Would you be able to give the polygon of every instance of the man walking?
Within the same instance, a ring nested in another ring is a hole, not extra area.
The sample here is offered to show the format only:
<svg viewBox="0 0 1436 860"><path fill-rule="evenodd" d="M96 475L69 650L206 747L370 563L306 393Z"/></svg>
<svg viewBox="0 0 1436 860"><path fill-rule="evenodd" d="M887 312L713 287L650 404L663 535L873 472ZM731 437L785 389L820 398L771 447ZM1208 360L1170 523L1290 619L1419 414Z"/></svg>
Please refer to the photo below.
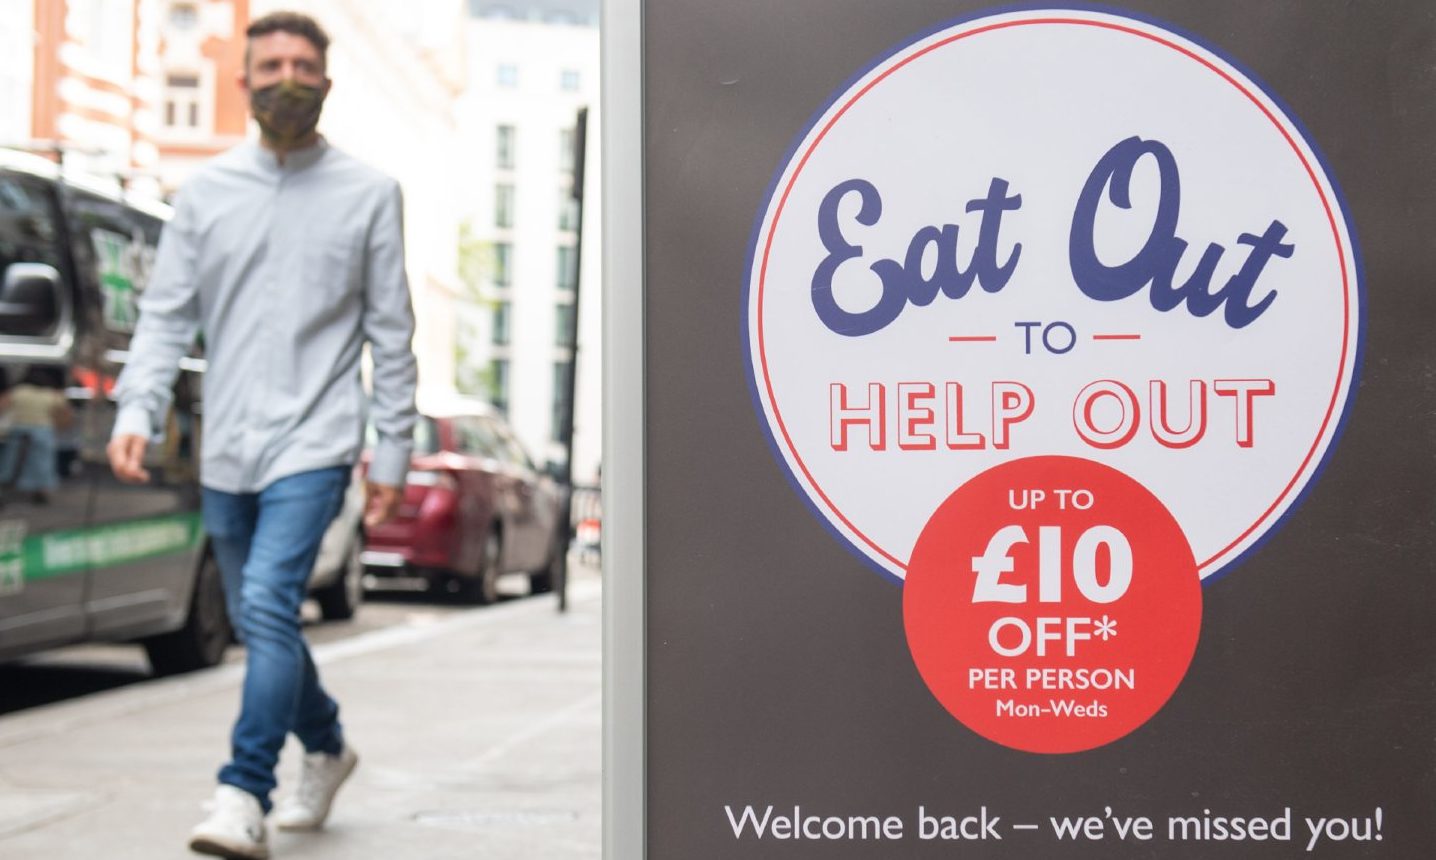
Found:
<svg viewBox="0 0 1436 860"><path fill-rule="evenodd" d="M161 436L179 361L202 335L207 359L202 465L203 519L224 581L229 613L248 654L240 709L210 815L193 832L190 847L197 852L231 858L267 858L265 822L279 754L288 733L294 732L306 750L299 787L274 815L281 829L313 829L322 826L335 794L358 760L341 732L337 705L322 688L300 627L299 611L322 536L338 509L362 446L365 402L359 365L366 341L372 355L372 422L378 438L369 469L367 524L382 522L396 510L412 447L416 369L412 348L413 320L405 272L398 184L330 146L314 129L331 83L326 74L327 36L312 18L292 13L274 13L248 27L245 71L239 81L261 130L261 142L242 144L207 163L183 188L162 238L126 368L117 385L119 412L108 452L113 471L124 481L147 481L144 456L148 442Z"/></svg>

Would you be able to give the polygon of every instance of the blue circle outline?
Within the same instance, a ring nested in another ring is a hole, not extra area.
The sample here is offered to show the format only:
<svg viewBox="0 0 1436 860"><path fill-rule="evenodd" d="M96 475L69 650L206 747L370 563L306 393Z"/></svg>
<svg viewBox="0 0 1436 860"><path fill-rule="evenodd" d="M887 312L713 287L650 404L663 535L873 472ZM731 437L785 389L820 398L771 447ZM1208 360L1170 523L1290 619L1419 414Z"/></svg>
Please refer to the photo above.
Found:
<svg viewBox="0 0 1436 860"><path fill-rule="evenodd" d="M742 294L741 335L750 396L759 426L786 479L822 526L838 540L839 544L885 579L900 586L905 581L878 563L844 534L819 507L792 470L766 416L753 362L750 334L752 272L762 228L781 180L802 144L832 107L869 73L931 36L965 23L1021 12L1060 11L1098 13L1143 23L1185 39L1228 64L1265 95L1303 141L1319 165L1334 195L1351 250L1356 304L1355 350L1348 390L1329 441L1311 473L1285 509L1247 548L1200 580L1203 588L1224 578L1275 535L1303 503L1324 472L1345 431L1360 382L1365 354L1367 304L1363 259L1346 198L1326 158L1297 114L1245 65L1189 31L1153 16L1107 5L1071 3L1026 3L998 6L949 19L906 38L872 60L836 88L831 96L812 114L792 142L769 183L750 233Z"/></svg>

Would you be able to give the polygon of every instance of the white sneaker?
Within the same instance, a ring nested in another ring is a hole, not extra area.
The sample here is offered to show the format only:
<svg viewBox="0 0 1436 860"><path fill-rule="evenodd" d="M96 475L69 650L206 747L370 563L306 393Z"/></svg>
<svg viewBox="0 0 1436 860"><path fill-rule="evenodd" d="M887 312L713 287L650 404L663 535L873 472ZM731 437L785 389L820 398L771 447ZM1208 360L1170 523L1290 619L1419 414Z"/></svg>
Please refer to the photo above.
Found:
<svg viewBox="0 0 1436 860"><path fill-rule="evenodd" d="M281 802L275 812L274 818L277 828L288 831L319 829L325 822L337 791L356 766L359 757L347 743L339 754L309 753L304 756L299 783L294 795Z"/></svg>
<svg viewBox="0 0 1436 860"><path fill-rule="evenodd" d="M193 852L237 860L266 860L269 856L263 810L257 798L242 789L226 784L220 784L216 790L209 816L192 831L189 847Z"/></svg>

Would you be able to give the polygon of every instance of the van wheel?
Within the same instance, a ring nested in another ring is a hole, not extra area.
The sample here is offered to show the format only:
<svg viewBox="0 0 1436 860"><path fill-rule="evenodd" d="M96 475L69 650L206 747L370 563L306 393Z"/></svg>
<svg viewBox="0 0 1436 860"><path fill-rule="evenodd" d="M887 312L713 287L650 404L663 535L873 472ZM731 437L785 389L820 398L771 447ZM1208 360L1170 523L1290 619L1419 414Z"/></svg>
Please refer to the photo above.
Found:
<svg viewBox="0 0 1436 860"><path fill-rule="evenodd" d="M470 602L483 605L492 604L498 600L498 581L501 573L502 545L501 535L496 527L491 527L484 542L479 570L473 575L459 578L461 596Z"/></svg>
<svg viewBox="0 0 1436 860"><path fill-rule="evenodd" d="M218 565L212 556L206 555L199 568L189 610L183 626L175 631L145 639L143 643L153 670L158 675L176 674L218 665L233 637Z"/></svg>
<svg viewBox="0 0 1436 860"><path fill-rule="evenodd" d="M344 563L338 577L333 583L314 593L323 619L331 621L352 620L363 600L364 592L363 580L364 566L362 561L363 535L356 531L351 539Z"/></svg>

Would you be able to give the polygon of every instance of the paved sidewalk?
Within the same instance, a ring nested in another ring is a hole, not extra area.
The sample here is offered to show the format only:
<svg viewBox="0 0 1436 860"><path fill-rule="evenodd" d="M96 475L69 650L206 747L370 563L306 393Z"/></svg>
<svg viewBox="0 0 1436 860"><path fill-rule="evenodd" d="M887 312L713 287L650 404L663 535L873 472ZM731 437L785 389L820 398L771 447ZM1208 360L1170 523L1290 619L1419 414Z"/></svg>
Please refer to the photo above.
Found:
<svg viewBox="0 0 1436 860"><path fill-rule="evenodd" d="M559 616L553 597L531 598L463 612L428 624L389 628L315 648L325 683L341 704L347 734L362 758L358 770L343 790L325 832L314 834L269 833L274 860L358 860L404 858L483 860L581 860L601 857L600 725L601 685L600 586L596 575L574 572L567 615ZM9 860L92 858L147 860L190 857L185 840L213 789L213 774L226 755L227 734L238 703L239 666L226 666L0 717L0 856ZM279 797L295 783L301 751L292 739L281 760Z"/></svg>

